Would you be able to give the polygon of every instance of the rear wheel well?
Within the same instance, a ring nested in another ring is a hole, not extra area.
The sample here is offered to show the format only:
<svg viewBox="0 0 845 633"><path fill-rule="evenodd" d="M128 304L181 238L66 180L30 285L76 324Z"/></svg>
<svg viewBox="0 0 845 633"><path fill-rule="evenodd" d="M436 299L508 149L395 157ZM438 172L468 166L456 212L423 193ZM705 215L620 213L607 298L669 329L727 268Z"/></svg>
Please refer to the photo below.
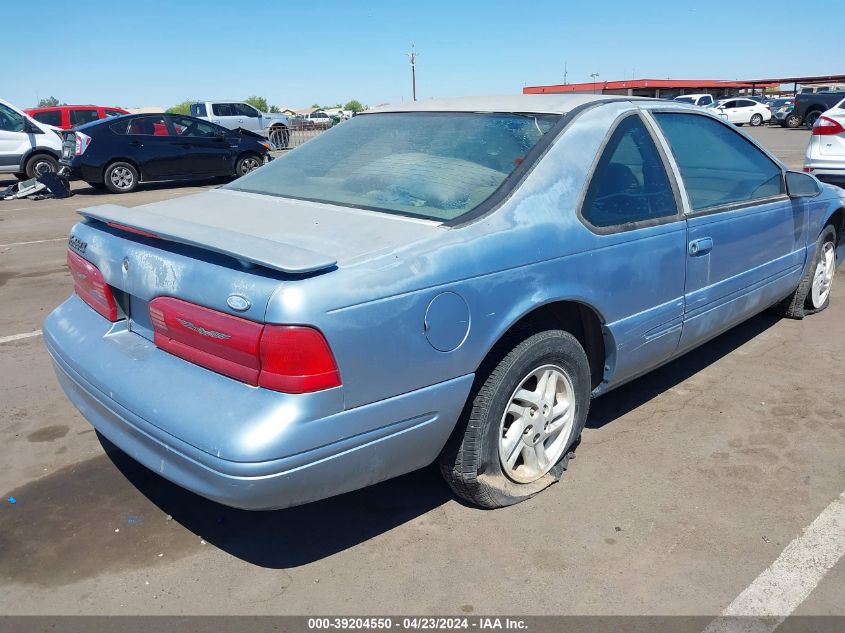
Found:
<svg viewBox="0 0 845 633"><path fill-rule="evenodd" d="M842 243L843 239L843 233L845 233L845 208L840 208L832 214L826 223L832 225L836 231L837 235L837 244Z"/></svg>
<svg viewBox="0 0 845 633"><path fill-rule="evenodd" d="M60 154L48 148L38 147L32 149L23 156L21 160L21 171L23 171L23 168L30 159L34 156L43 154L51 157L57 160L61 158Z"/></svg>
<svg viewBox="0 0 845 633"><path fill-rule="evenodd" d="M522 317L508 329L488 353L483 362L480 370L493 366L517 344L516 338L523 338L535 332L551 329L561 329L575 336L583 348L588 358L591 377L591 389L595 389L603 380L606 358L607 358L601 320L598 315L590 306L574 301L558 301L540 306Z"/></svg>

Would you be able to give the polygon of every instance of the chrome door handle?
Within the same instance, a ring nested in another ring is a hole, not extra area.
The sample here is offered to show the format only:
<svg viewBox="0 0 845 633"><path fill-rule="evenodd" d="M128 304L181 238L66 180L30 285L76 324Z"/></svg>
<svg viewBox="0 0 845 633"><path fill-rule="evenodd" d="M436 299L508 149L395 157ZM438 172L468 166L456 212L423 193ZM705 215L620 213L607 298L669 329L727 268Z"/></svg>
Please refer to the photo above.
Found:
<svg viewBox="0 0 845 633"><path fill-rule="evenodd" d="M713 249L713 242L712 238L707 237L697 239L690 242L688 248L689 255L694 257L707 254Z"/></svg>

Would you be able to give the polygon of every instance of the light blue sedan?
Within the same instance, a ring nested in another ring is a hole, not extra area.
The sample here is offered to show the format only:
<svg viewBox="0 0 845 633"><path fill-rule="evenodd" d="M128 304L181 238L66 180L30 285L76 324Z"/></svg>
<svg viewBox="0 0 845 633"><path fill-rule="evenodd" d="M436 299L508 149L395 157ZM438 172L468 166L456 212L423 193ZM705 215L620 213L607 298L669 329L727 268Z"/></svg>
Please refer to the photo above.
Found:
<svg viewBox="0 0 845 633"><path fill-rule="evenodd" d="M131 209L108 204L79 211L85 218L70 232L68 257L76 292L47 318L43 331L60 383L71 400L101 434L150 469L185 488L227 505L250 509L282 508L349 491L438 462L454 493L482 507L506 506L528 498L559 479L586 422L590 400L686 352L768 307L794 319L827 308L843 226L845 191L789 170L742 132L702 109L666 101L584 95L528 95L497 98L430 101L369 110L223 188Z"/></svg>

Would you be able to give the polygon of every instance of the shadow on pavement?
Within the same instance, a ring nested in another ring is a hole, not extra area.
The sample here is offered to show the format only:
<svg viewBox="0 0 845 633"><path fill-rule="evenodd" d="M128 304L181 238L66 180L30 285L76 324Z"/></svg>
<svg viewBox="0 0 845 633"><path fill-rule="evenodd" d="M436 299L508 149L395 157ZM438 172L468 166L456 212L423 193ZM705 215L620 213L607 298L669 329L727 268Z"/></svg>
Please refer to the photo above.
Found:
<svg viewBox="0 0 845 633"><path fill-rule="evenodd" d="M271 568L286 568L304 565L347 549L416 518L452 499L448 488L434 468L427 468L357 491L302 506L282 510L257 512L233 509L213 502L180 488L140 465L101 436L101 441L113 463L130 482L153 503L187 529L229 554L256 565Z"/></svg>

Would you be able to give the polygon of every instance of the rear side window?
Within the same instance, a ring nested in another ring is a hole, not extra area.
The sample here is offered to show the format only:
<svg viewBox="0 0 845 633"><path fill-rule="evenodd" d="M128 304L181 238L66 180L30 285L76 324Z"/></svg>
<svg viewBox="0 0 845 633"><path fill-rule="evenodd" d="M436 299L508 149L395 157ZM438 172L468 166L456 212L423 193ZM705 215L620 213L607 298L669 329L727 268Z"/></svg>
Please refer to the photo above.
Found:
<svg viewBox="0 0 845 633"><path fill-rule="evenodd" d="M96 109L73 109L69 111L69 121L71 126L76 126L95 121L99 119L99 115Z"/></svg>
<svg viewBox="0 0 845 633"><path fill-rule="evenodd" d="M122 116L126 113L115 110L109 109L105 109L104 112L106 117L113 117Z"/></svg>
<svg viewBox="0 0 845 633"><path fill-rule="evenodd" d="M233 104L229 103L216 103L212 105L212 111L215 116L235 116L236 112Z"/></svg>
<svg viewBox="0 0 845 633"><path fill-rule="evenodd" d="M164 117L157 115L136 118L130 121L128 127L127 134L131 135L154 136L169 136L169 132Z"/></svg>
<svg viewBox="0 0 845 633"><path fill-rule="evenodd" d="M43 112L38 112L32 115L32 118L42 123L49 125L60 127L62 123L61 111L45 111Z"/></svg>
<svg viewBox="0 0 845 633"><path fill-rule="evenodd" d="M197 117L207 117L207 112L206 105L203 103L195 103L190 105L190 115Z"/></svg>
<svg viewBox="0 0 845 633"><path fill-rule="evenodd" d="M584 219L595 227L610 227L676 216L678 211L672 187L663 162L655 144L642 119L637 115L631 115L624 119L614 130L597 164L585 196L581 212Z"/></svg>
<svg viewBox="0 0 845 633"><path fill-rule="evenodd" d="M699 105L705 106L713 103L713 99L709 95L701 98L699 102Z"/></svg>
<svg viewBox="0 0 845 633"><path fill-rule="evenodd" d="M683 113L656 113L655 116L667 139L680 169L692 209L699 210L711 207L743 203L776 196L784 192L781 168L763 152L735 131L730 126L710 117Z"/></svg>

